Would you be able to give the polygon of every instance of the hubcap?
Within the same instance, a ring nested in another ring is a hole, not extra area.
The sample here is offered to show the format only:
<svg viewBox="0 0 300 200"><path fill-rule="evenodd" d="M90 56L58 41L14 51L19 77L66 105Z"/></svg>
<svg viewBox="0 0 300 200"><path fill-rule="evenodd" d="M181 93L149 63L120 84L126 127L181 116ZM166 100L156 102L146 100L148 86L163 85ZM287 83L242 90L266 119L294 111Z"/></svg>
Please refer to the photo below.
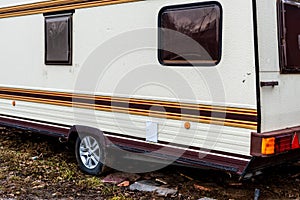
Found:
<svg viewBox="0 0 300 200"><path fill-rule="evenodd" d="M81 160L84 166L89 169L93 169L99 164L100 160L100 148L99 144L96 139L91 136L86 136L81 139L80 147L79 152Z"/></svg>

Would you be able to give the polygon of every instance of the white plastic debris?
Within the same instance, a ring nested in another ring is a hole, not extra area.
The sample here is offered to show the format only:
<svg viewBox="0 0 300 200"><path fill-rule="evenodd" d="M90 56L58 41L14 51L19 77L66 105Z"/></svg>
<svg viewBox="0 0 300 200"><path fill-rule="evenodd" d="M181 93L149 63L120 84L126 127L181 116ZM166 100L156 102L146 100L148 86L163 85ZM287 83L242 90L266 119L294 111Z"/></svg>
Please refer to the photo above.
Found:
<svg viewBox="0 0 300 200"><path fill-rule="evenodd" d="M174 195L177 193L177 190L173 189L171 189L159 186L159 185L154 182L150 180L141 180L143 181L138 181L131 185L130 186L129 188L130 190L134 190L146 192L155 192L159 195L163 196Z"/></svg>

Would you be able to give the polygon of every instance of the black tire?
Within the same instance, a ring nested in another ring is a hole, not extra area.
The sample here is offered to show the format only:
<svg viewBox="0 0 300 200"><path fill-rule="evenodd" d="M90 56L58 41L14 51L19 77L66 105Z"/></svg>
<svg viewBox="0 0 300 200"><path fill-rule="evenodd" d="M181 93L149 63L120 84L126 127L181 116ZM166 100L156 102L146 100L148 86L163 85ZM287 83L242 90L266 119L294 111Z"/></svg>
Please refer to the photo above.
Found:
<svg viewBox="0 0 300 200"><path fill-rule="evenodd" d="M75 151L76 159L78 163L80 169L85 173L92 175L97 175L101 174L104 170L105 152L105 146L104 142L103 137L100 136L95 134L80 134L77 138L75 146Z"/></svg>

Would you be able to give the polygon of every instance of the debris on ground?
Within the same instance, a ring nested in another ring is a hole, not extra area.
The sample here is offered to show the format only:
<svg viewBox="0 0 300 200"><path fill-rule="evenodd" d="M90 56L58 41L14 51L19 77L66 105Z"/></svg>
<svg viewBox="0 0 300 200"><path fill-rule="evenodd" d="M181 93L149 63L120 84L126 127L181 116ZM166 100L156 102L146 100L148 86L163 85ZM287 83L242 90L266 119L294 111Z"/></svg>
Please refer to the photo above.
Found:
<svg viewBox="0 0 300 200"><path fill-rule="evenodd" d="M207 187L202 186L197 184L194 184L194 187L199 190L204 191L211 191L213 190Z"/></svg>
<svg viewBox="0 0 300 200"><path fill-rule="evenodd" d="M230 186L242 186L244 184L241 182L233 182L228 184Z"/></svg>
<svg viewBox="0 0 300 200"><path fill-rule="evenodd" d="M258 200L260 196L260 190L259 189L255 189L254 196L254 200Z"/></svg>
<svg viewBox="0 0 300 200"><path fill-rule="evenodd" d="M163 196L174 195L177 193L177 190L168 188L162 187L158 184L153 181L149 180L140 180L142 181L138 181L131 185L130 185L129 189L135 191L135 190L145 192L155 192L159 195Z"/></svg>
<svg viewBox="0 0 300 200"><path fill-rule="evenodd" d="M27 131L19 130L10 128L0 127L0 199L86 199L129 200L151 199L160 200L169 199L179 200L184 199L199 200L228 199L276 199L300 199L300 162L272 168L264 171L264 173L251 179L239 181L238 177L232 177L221 171L195 169L173 166L169 166L163 169L152 172L137 174L128 174L112 172L113 176L118 175L119 180L115 180L118 184L103 183L103 181L109 174L94 176L87 175L81 172L77 165L73 147L61 143L55 138L40 135ZM138 180L149 181L148 188L152 186L152 192L132 191L134 185L137 188L136 182L142 182ZM39 157L36 159L31 159L34 157Z"/></svg>
<svg viewBox="0 0 300 200"><path fill-rule="evenodd" d="M188 180L193 181L194 179L182 173L180 173L181 176L188 179Z"/></svg>
<svg viewBox="0 0 300 200"><path fill-rule="evenodd" d="M131 184L130 183L129 181L124 181L120 183L116 186L121 187L127 187Z"/></svg>
<svg viewBox="0 0 300 200"><path fill-rule="evenodd" d="M204 197L197 200L215 200L217 199L207 198L209 197Z"/></svg>
<svg viewBox="0 0 300 200"><path fill-rule="evenodd" d="M169 184L165 181L159 178L156 178L155 181L164 185L165 185Z"/></svg>
<svg viewBox="0 0 300 200"><path fill-rule="evenodd" d="M120 183L126 180L134 182L135 181L139 179L140 177L139 175L130 173L119 172L115 172L115 173L110 174L106 176L106 177L102 179L102 182L105 183L115 184L115 185Z"/></svg>

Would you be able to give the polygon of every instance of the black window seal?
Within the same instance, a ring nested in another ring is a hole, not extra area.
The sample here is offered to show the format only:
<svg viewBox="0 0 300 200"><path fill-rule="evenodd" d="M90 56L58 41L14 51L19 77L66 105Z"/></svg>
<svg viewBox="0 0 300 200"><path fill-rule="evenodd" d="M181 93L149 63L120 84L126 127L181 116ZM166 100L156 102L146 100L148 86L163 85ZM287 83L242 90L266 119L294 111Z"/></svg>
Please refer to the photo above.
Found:
<svg viewBox="0 0 300 200"><path fill-rule="evenodd" d="M283 4L288 4L290 5L299 7L300 10L300 2L298 2L291 0L277 0L277 8L278 32L278 38L279 58L279 63L280 73L283 74L300 74L300 65L297 67L289 68L287 65L286 45L285 41L286 41L285 33L285 29L286 25L285 24L284 11Z"/></svg>
<svg viewBox="0 0 300 200"><path fill-rule="evenodd" d="M214 67L218 65L221 62L222 58L222 51L223 31L223 8L220 2L216 1L206 1L208 2L203 2L191 3L175 5L167 6L161 8L158 14L158 50L157 54L159 63L163 66L171 66L175 67L178 66L178 67L182 66L203 67ZM189 62L182 64L180 63L168 64L164 62L161 56L163 54L161 54L163 50L162 49L161 39L162 39L161 31L160 29L162 28L161 19L162 14L167 10L174 9L181 9L179 8L185 9L191 7L202 6L200 7L206 6L210 6L212 5L217 5L220 9L220 14L219 33L220 31L219 38L219 45L218 49L220 57L219 58L216 63L189 63Z"/></svg>
<svg viewBox="0 0 300 200"><path fill-rule="evenodd" d="M44 61L45 65L59 65L72 66L73 62L73 15L75 12L75 10L68 10L64 11L60 11L54 12L43 13L44 19L44 42L45 48L44 46L45 51L44 56ZM68 39L69 47L69 57L68 61L65 62L61 61L48 61L47 58L47 44L46 19L49 18L57 17L61 17L64 16L70 16L69 28L69 35Z"/></svg>

